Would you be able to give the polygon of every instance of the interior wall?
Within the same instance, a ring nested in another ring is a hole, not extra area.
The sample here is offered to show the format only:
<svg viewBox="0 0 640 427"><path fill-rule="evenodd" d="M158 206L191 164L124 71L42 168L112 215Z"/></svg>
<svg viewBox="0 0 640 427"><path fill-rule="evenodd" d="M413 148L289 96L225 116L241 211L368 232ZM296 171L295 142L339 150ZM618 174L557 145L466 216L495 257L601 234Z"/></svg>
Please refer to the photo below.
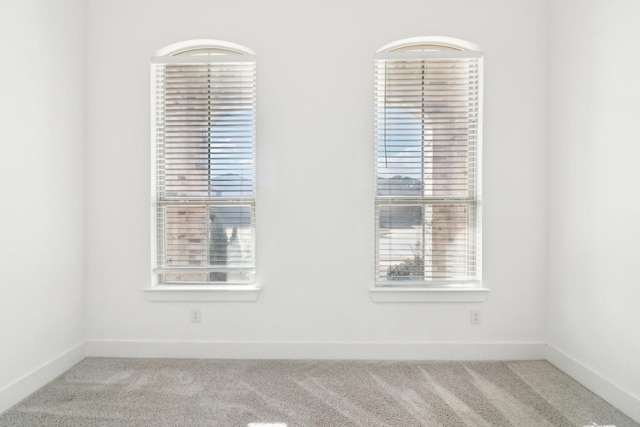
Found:
<svg viewBox="0 0 640 427"><path fill-rule="evenodd" d="M637 159L640 155L640 120L640 84L637 77L640 59L636 53L640 32L636 19L640 14L640 3L634 0L610 0L604 1L556 0L551 3L551 99L550 121L549 242L548 341L550 346L635 398L635 417L640 420L640 368L640 335L637 328L640 323L640 281L636 278L640 255L637 244L640 239L640 201L637 187L640 177Z"/></svg>
<svg viewBox="0 0 640 427"><path fill-rule="evenodd" d="M141 0L88 1L87 25L87 259L89 340L124 341L160 341L360 343L545 343L545 326L547 75L547 4L536 0L471 0L325 1L321 2L226 0L145 1ZM374 284L374 229L373 56L376 49L390 41L421 35L451 36L474 42L485 50L484 157L484 279L491 292L485 303L372 303L367 290ZM257 303L196 303L150 302L142 289L150 285L150 117L149 62L153 51L176 41L208 37L243 44L257 52L257 279L263 290ZM483 325L471 325L469 311L474 306L483 310ZM202 309L202 323L189 323L189 309Z"/></svg>
<svg viewBox="0 0 640 427"><path fill-rule="evenodd" d="M0 16L0 50L3 56L0 71L0 143L2 150L0 157L0 181L2 185L2 207L0 211L0 326L0 412L4 402L2 391L36 369L84 342L84 180L83 173L84 139L84 46L83 42L84 8L81 0L3 0Z"/></svg>

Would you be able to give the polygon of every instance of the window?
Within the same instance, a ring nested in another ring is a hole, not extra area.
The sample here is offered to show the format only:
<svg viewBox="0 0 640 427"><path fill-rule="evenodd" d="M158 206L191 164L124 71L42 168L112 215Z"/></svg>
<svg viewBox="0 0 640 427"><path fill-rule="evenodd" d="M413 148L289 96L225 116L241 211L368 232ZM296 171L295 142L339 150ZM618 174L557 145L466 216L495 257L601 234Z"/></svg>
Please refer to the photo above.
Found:
<svg viewBox="0 0 640 427"><path fill-rule="evenodd" d="M206 40L197 40L169 46L159 51L152 59L153 134L152 141L155 154L153 175L155 236L154 275L156 284L179 285L207 285L250 284L254 283L255 257L254 147L255 143L255 57L249 49L230 43Z"/></svg>
<svg viewBox="0 0 640 427"><path fill-rule="evenodd" d="M376 227L376 287L471 288L479 288L481 283L480 236L481 181L480 172L480 123L482 54L477 47L459 40L440 38L417 38L402 40L383 47L376 54L375 71L376 197L375 201Z"/></svg>

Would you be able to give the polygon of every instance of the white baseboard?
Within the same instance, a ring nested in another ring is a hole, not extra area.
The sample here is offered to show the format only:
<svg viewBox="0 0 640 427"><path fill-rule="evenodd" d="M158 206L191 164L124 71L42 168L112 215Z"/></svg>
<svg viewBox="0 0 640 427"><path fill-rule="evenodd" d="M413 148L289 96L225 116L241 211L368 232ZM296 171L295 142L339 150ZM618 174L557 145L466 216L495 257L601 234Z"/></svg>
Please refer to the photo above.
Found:
<svg viewBox="0 0 640 427"><path fill-rule="evenodd" d="M258 342L251 343L231 342L124 341L88 340L86 344L86 357L172 358L252 359L279 359L376 360L528 360L545 359L545 343L358 343Z"/></svg>
<svg viewBox="0 0 640 427"><path fill-rule="evenodd" d="M66 371L85 358L85 350L84 343L81 343L64 352L41 365L14 382L0 390L0 414L13 406Z"/></svg>
<svg viewBox="0 0 640 427"><path fill-rule="evenodd" d="M640 423L640 399L609 380L602 375L588 367L561 351L548 344L546 354L546 359L551 363L593 392L636 421Z"/></svg>

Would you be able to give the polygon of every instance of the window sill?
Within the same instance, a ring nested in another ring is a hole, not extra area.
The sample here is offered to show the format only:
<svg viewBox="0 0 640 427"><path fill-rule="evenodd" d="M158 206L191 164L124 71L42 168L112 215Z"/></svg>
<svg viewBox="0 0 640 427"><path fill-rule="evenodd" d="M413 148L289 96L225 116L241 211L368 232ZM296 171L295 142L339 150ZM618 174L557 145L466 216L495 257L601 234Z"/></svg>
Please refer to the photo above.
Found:
<svg viewBox="0 0 640 427"><path fill-rule="evenodd" d="M261 290L259 287L243 285L219 285L215 286L209 285L160 285L144 289L150 301L185 301L190 302L217 301L221 302L250 301L257 301Z"/></svg>
<svg viewBox="0 0 640 427"><path fill-rule="evenodd" d="M464 289L456 288L422 288L376 287L369 290L373 302L481 302L485 301L490 289L486 288L468 288Z"/></svg>

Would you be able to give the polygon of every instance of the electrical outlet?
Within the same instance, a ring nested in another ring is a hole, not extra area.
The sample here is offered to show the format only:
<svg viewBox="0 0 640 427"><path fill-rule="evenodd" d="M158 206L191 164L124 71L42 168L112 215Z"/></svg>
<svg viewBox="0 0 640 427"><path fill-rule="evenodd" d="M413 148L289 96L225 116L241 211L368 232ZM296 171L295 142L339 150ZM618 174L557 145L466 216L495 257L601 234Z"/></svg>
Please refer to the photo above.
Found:
<svg viewBox="0 0 640 427"><path fill-rule="evenodd" d="M197 323L201 322L201 313L200 309L192 309L190 315L190 319L192 323Z"/></svg>
<svg viewBox="0 0 640 427"><path fill-rule="evenodd" d="M470 320L471 324L481 324L482 322L482 314L480 309L471 309L470 312Z"/></svg>

